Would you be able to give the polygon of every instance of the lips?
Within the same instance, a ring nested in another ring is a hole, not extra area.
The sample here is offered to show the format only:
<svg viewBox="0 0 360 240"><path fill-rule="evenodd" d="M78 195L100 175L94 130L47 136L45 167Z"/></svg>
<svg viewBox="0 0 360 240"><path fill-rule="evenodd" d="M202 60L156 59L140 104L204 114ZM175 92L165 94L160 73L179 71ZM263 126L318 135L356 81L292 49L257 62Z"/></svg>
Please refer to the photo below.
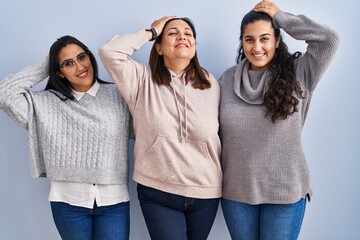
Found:
<svg viewBox="0 0 360 240"><path fill-rule="evenodd" d="M265 56L265 53L257 53L255 54L256 53L252 54L255 58L261 58Z"/></svg>
<svg viewBox="0 0 360 240"><path fill-rule="evenodd" d="M87 77L88 73L88 70L85 71L77 75L76 76L80 78L84 78Z"/></svg>
<svg viewBox="0 0 360 240"><path fill-rule="evenodd" d="M188 48L188 45L184 43L179 43L181 44L177 44L176 47L179 48Z"/></svg>

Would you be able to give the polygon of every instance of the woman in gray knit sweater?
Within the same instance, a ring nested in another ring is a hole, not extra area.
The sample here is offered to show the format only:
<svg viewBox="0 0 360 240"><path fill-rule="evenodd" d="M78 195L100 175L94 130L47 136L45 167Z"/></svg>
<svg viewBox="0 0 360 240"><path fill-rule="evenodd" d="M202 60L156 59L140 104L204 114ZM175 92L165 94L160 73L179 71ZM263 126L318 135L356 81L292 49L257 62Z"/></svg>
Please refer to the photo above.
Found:
<svg viewBox="0 0 360 240"><path fill-rule="evenodd" d="M42 64L28 67L16 74L7 76L0 84L0 108L29 132L31 171L33 177L48 177L52 183L49 197L54 220L62 239L117 239L127 240L129 236L129 209L128 164L129 112L126 104L121 97L114 84L107 84L98 78L98 67L94 56L86 46L74 37L66 36L60 38L51 46L49 55ZM45 90L36 92L28 90L34 85L46 79L50 77Z"/></svg>
<svg viewBox="0 0 360 240"><path fill-rule="evenodd" d="M265 0L258 3L242 20L238 64L225 71L220 80L221 92L220 121L220 135L222 143L222 165L224 174L222 208L232 239L240 240L269 239L297 239L300 231L305 210L306 198L310 199L312 192L309 180L309 173L301 143L301 134L313 92L335 53L339 42L339 36L335 31L302 15L296 16L282 11L272 2ZM280 28L295 39L304 41L308 44L306 53L290 54L280 34Z"/></svg>

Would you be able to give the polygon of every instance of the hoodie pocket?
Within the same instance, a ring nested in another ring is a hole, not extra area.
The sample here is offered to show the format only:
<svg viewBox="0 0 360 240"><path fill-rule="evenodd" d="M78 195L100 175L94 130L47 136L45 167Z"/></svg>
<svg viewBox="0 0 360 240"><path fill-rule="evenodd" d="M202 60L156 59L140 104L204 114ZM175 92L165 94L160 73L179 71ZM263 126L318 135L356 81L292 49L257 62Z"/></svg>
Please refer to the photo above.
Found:
<svg viewBox="0 0 360 240"><path fill-rule="evenodd" d="M217 156L212 157L206 143L190 140L185 141L187 142L180 142L175 138L169 138L162 136L157 136L152 144L142 155L137 161L141 162L138 166L137 170L140 170L142 174L158 181L176 184L198 186L217 186L221 184L222 175L219 160Z"/></svg>

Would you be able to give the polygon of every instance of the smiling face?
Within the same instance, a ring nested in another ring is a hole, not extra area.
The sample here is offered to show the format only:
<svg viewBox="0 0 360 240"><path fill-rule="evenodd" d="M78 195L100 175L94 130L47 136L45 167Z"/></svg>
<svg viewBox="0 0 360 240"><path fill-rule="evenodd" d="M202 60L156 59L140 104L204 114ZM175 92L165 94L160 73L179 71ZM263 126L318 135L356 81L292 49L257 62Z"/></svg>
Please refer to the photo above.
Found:
<svg viewBox="0 0 360 240"><path fill-rule="evenodd" d="M174 60L179 60L181 59L190 62L195 55L196 47L195 41L194 34L191 28L185 21L179 19L177 20L173 20L168 23L163 30L162 35L161 43L156 44L156 49L159 55L162 55L164 58L164 62L165 66L168 66L170 61L171 62Z"/></svg>
<svg viewBox="0 0 360 240"><path fill-rule="evenodd" d="M74 90L80 92L85 92L90 89L94 82L94 77L93 68L88 54L82 55L86 51L76 44L68 44L66 47L62 48L59 54L58 59L59 65L63 65L63 66L72 61L74 65L70 68L60 67L59 73L57 73L59 77L67 79Z"/></svg>
<svg viewBox="0 0 360 240"><path fill-rule="evenodd" d="M274 28L272 26L271 22L267 21L260 20L247 24L244 28L242 43L243 51L246 57L251 64L250 69L255 70L261 70L266 69L268 65L274 56L276 48L277 48L280 40L280 37L276 40Z"/></svg>

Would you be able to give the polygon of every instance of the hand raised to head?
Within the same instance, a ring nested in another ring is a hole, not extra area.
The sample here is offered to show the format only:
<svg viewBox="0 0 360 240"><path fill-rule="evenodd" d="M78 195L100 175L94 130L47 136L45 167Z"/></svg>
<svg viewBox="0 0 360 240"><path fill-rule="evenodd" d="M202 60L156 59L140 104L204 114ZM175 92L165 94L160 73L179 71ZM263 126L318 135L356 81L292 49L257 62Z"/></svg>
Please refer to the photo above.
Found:
<svg viewBox="0 0 360 240"><path fill-rule="evenodd" d="M158 36L160 35L164 27L165 23L171 19L176 18L176 16L165 16L161 18L156 20L151 24L151 28L154 28L156 31Z"/></svg>
<svg viewBox="0 0 360 240"><path fill-rule="evenodd" d="M258 12L263 12L267 14L271 17L273 18L273 17L280 9L272 2L268 0L264 0L258 3L257 3L253 9L253 11Z"/></svg>

